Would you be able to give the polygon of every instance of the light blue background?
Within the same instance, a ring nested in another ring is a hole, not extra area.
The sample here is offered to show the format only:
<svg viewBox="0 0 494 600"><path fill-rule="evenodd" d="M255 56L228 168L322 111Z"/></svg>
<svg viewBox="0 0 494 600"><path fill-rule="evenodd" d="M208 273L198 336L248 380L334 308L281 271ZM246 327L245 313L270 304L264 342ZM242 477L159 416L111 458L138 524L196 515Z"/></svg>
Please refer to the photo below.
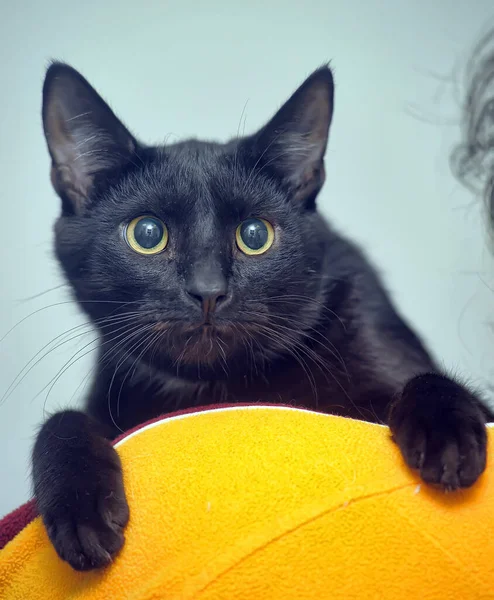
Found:
<svg viewBox="0 0 494 600"><path fill-rule="evenodd" d="M62 58L80 69L109 101L134 132L148 142L187 136L224 139L235 134L244 108L246 133L261 125L313 69L331 58L336 78L336 112L327 159L327 183L320 197L321 208L346 232L361 242L379 265L401 309L410 318L443 363L481 385L491 376L494 340L487 324L494 314L492 264L486 245L480 205L451 177L447 156L459 135L458 123L462 73L455 70L494 15L491 0L416 2L397 0L198 2L183 1L87 1L75 3L47 0L3 3L0 12L0 116L1 288L0 337L29 313L70 298L63 287L30 301L21 300L62 283L51 250L51 227L60 207L49 181L49 163L40 125L40 94L45 66L50 57ZM0 515L29 498L29 454L36 426L42 421L44 412L76 403L84 391L83 381L91 367L91 354L85 356L66 372L48 394L40 392L78 350L95 338L91 333L48 355L0 405ZM23 322L0 343L0 396L37 351L59 334L83 321L76 307L69 303L39 311Z"/></svg>

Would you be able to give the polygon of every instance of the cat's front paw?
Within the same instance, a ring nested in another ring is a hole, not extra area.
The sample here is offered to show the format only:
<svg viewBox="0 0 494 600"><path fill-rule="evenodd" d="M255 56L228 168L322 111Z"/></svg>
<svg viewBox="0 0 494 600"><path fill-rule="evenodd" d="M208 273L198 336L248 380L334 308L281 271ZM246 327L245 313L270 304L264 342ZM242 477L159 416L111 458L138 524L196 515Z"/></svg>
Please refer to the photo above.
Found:
<svg viewBox="0 0 494 600"><path fill-rule="evenodd" d="M99 568L108 565L124 544L124 529L129 517L129 510L125 495L119 459L115 450L105 441L108 446L103 456L100 449L97 457L88 456L84 471L70 471L60 467L58 477L45 479L46 485L38 484L37 495L38 507L50 539L60 557L78 571L84 571Z"/></svg>
<svg viewBox="0 0 494 600"><path fill-rule="evenodd" d="M480 401L468 390L449 378L435 374L426 374L415 377L408 382L399 398L392 405L389 422L393 438L400 448L406 462L411 468L418 469L425 482L438 485L448 490L468 487L474 484L485 469L486 461L487 434L485 424L486 418Z"/></svg>

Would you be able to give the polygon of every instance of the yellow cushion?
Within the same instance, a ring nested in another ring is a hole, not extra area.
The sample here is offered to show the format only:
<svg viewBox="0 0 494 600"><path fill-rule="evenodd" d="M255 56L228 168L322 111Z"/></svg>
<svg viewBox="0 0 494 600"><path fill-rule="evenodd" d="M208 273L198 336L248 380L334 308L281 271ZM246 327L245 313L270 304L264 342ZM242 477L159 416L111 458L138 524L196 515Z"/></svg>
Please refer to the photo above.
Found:
<svg viewBox="0 0 494 600"><path fill-rule="evenodd" d="M0 552L0 599L5 600L69 599L190 600L301 600L397 599L444 600L494 599L494 476L491 458L486 472L473 489L449 494L430 489L405 467L386 427L289 408L256 406L218 409L161 420L129 436L117 446L122 459L131 514L124 549L108 569L79 574L57 558L38 517ZM489 430L489 456L494 456L493 428Z"/></svg>

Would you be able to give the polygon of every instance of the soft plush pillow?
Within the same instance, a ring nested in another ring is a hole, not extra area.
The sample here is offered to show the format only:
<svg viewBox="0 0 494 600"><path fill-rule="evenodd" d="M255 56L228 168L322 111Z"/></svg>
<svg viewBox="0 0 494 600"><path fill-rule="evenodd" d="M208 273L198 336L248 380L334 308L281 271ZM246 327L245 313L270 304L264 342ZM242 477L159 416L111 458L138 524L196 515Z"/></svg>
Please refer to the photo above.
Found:
<svg viewBox="0 0 494 600"><path fill-rule="evenodd" d="M124 548L110 567L99 571L78 573L58 558L31 503L0 522L0 535L6 543L0 553L0 596L3 600L132 599L271 600L432 599L494 599L494 475L491 458L486 472L472 489L448 494L428 487L404 465L386 427L292 408L255 405L217 408L165 418L139 428L118 442L131 514ZM489 430L489 456L494 454L493 428Z"/></svg>

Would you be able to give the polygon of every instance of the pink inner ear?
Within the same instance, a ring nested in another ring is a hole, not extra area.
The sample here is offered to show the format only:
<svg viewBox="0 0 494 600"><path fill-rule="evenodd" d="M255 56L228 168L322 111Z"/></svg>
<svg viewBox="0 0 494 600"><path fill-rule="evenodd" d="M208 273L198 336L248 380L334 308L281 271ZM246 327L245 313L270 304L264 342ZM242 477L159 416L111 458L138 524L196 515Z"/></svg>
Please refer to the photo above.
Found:
<svg viewBox="0 0 494 600"><path fill-rule="evenodd" d="M90 191L90 186L92 181L88 176L81 179L77 179L70 166L63 165L57 166L53 165L51 169L50 176L52 184L57 194L61 196L64 195L69 199L73 206L76 214L81 214Z"/></svg>

